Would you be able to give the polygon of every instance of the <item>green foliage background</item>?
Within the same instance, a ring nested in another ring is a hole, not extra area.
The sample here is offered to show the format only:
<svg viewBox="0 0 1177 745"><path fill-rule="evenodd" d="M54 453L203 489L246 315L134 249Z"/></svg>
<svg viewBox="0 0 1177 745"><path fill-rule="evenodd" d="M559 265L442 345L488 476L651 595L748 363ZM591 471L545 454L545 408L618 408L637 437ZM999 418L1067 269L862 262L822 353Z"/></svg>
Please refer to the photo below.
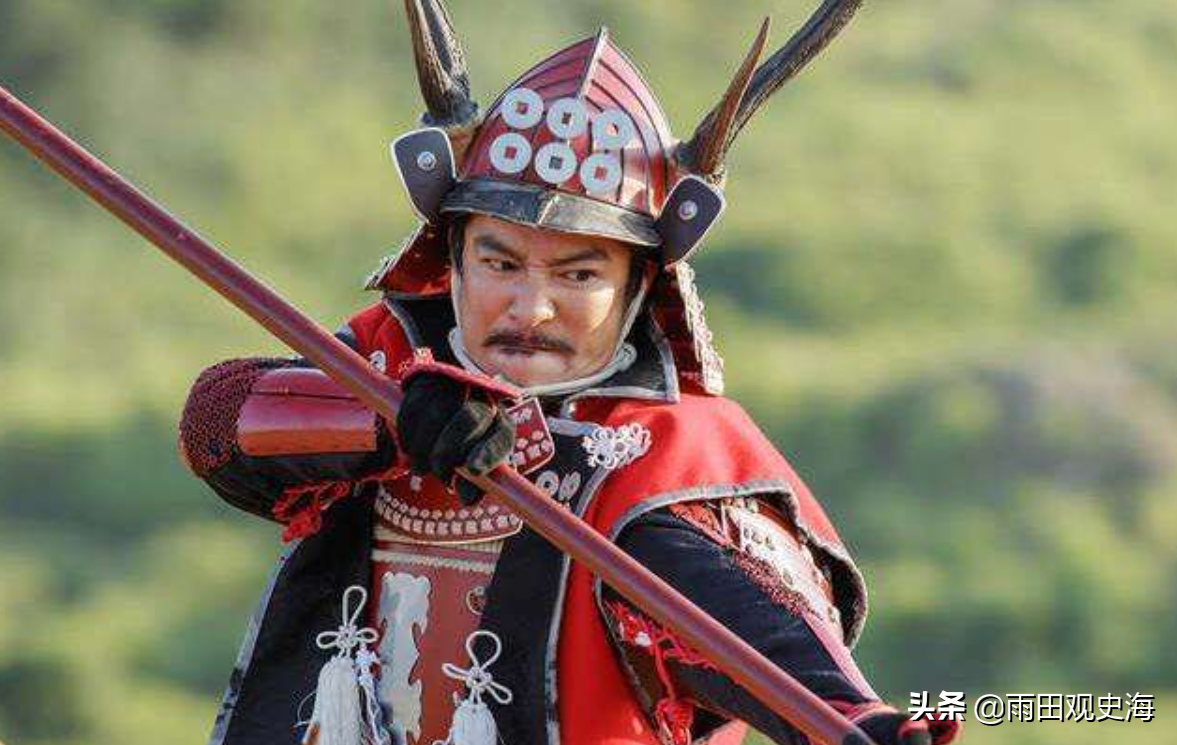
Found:
<svg viewBox="0 0 1177 745"><path fill-rule="evenodd" d="M812 484L861 558L875 603L859 658L880 690L904 706L910 691L1022 692L1157 693L1159 716L1150 724L969 726L966 741L985 743L1171 742L1177 685L1177 344L1177 221L1171 215L1177 188L1177 4L1139 0L894 0L872 3L818 67L784 92L744 134L732 157L728 215L697 264L732 388ZM201 743L210 724L247 615L279 545L276 530L226 509L182 469L174 453L175 423L188 385L202 367L226 356L281 351L265 335L11 145L0 144L0 739L19 745ZM0 0L0 79L329 326L365 303L360 280L413 226L385 152L387 142L413 125L418 107L399 3L235 0ZM538 58L606 23L646 72L683 136L713 102L764 12L775 13L778 41L810 10L803 0L486 2L451 0L484 102Z"/></svg>

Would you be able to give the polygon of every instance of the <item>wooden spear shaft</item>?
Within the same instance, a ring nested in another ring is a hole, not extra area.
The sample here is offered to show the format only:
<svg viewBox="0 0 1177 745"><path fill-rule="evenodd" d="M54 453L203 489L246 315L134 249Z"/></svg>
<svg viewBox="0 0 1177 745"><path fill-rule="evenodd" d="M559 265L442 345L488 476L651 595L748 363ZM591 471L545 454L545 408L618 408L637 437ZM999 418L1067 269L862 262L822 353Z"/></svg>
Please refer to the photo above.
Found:
<svg viewBox="0 0 1177 745"><path fill-rule="evenodd" d="M393 423L402 398L398 386L361 357L133 186L0 85L0 129L60 175L64 177L246 314L356 395L388 421ZM504 501L534 530L587 568L654 619L668 627L759 700L812 739L824 745L873 745L862 731L769 660L510 468L501 466L488 476L478 478L463 472L463 476Z"/></svg>

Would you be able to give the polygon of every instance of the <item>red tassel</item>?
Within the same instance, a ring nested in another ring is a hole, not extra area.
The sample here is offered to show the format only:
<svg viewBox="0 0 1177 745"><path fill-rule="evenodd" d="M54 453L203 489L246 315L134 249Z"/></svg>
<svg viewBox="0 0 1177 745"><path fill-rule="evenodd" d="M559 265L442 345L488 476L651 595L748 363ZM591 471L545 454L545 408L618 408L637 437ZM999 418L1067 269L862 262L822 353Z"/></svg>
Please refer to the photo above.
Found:
<svg viewBox="0 0 1177 745"><path fill-rule="evenodd" d="M693 723L695 706L687 700L667 697L659 701L655 709L655 716L664 740L677 745L690 745L692 740L691 731Z"/></svg>
<svg viewBox="0 0 1177 745"><path fill-rule="evenodd" d="M343 481L300 486L287 489L272 508L272 513L277 520L286 526L282 538L285 543L315 534L322 528L322 512L337 501L350 494L356 483Z"/></svg>
<svg viewBox="0 0 1177 745"><path fill-rule="evenodd" d="M288 542L316 534L322 528L322 513L336 502L348 496L359 486L373 482L389 481L403 475L408 469L398 463L386 471L355 481L338 481L296 486L286 489L270 510L277 521L285 525L282 541Z"/></svg>
<svg viewBox="0 0 1177 745"><path fill-rule="evenodd" d="M654 715L664 742L674 745L689 745L692 741L691 731L696 706L690 699L678 697L666 665L667 660L675 660L687 665L700 666L714 670L714 665L696 651L685 644L673 633L632 610L625 603L615 602L607 605L617 622L617 630L622 641L645 650L651 654L660 681L664 690L664 696L656 705Z"/></svg>

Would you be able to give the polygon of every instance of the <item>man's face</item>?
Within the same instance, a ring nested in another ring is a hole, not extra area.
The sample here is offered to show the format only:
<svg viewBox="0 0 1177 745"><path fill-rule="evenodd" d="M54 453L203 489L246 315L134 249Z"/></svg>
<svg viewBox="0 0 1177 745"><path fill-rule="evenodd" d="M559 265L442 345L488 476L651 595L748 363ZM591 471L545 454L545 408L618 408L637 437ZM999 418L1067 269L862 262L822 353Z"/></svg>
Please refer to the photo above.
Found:
<svg viewBox="0 0 1177 745"><path fill-rule="evenodd" d="M610 361L617 344L627 307L626 291L633 251L620 241L527 227L478 214L468 221L464 233L460 287L456 297L465 348L478 367L491 375L502 374L513 383L526 387L569 381L597 372Z"/></svg>

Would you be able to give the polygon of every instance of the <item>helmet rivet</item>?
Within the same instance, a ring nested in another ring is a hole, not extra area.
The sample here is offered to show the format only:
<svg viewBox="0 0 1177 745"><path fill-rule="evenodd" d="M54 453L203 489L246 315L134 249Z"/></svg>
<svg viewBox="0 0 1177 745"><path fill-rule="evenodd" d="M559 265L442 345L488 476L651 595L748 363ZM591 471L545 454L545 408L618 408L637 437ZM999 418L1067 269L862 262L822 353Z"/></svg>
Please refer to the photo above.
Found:
<svg viewBox="0 0 1177 745"><path fill-rule="evenodd" d="M689 222L697 216L699 207L696 202L692 200L686 200L678 207L678 215L681 220Z"/></svg>
<svg viewBox="0 0 1177 745"><path fill-rule="evenodd" d="M436 155L430 151L422 151L417 157L417 161L416 162L419 169L426 172L431 171L436 167L438 161Z"/></svg>

